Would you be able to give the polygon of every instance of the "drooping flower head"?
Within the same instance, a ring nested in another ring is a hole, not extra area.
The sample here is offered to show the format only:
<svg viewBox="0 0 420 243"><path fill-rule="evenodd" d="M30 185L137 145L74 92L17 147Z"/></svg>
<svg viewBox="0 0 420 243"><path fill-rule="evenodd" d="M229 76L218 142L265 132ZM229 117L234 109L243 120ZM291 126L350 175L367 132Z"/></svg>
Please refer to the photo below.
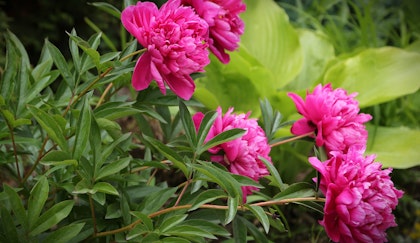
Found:
<svg viewBox="0 0 420 243"><path fill-rule="evenodd" d="M309 161L321 175L320 184L320 190L324 193L326 200L324 208L324 217L320 224L324 226L329 237L335 242L339 242L343 243L350 242L369 242L373 243L382 242L386 242L386 230L390 227L396 226L395 218L391 211L398 205L398 199L402 197L403 192L396 189L389 175L393 170L390 168L382 170L382 165L374 161L375 155L363 156L364 146L355 145L350 147L346 155L337 151L331 153L331 158L324 162L319 161L316 157L309 158Z"/></svg>
<svg viewBox="0 0 420 243"><path fill-rule="evenodd" d="M220 106L217 110L218 116L212 126L206 139L206 141L225 131L237 128L246 130L245 134L241 137L214 147L208 150L212 154L211 160L226 166L231 173L246 176L256 181L261 177L269 174L265 164L259 159L259 155L271 162L271 159L269 155L271 149L268 143L267 138L263 130L258 124L256 119L249 118L250 113L244 114L232 114L234 108L230 108L223 116ZM244 203L246 200L246 196L252 193L252 190L258 190L258 188L251 186L243 186L242 189ZM198 129L205 114L199 112L194 115L193 118L196 129Z"/></svg>
<svg viewBox="0 0 420 243"><path fill-rule="evenodd" d="M133 87L137 90L142 90L147 88L152 80L156 81L162 93L166 93L165 83L177 95L186 100L190 99L195 89L195 85L190 75L195 72L202 72L204 67L209 63L208 50L208 24L196 14L194 10L190 7L180 5L180 0L170 0L159 9L154 3L148 2L139 2L135 5L130 6L123 10L121 17L122 22L127 31L132 34L147 51L140 57L135 66L132 81Z"/></svg>
<svg viewBox="0 0 420 243"><path fill-rule="evenodd" d="M287 94L294 102L298 111L303 117L294 123L292 127L291 132L296 135L302 135L314 131L316 136L316 145L325 147L327 151L341 151L345 153L351 145L359 144L365 146L368 134L364 124L372 118L369 114L360 113L358 101L353 98L358 94L356 93L348 95L346 90L340 88L333 90L330 83L323 87L320 83L315 88L312 94L308 92L305 100L296 94L292 93Z"/></svg>
<svg viewBox="0 0 420 243"><path fill-rule="evenodd" d="M210 30L209 49L221 62L225 64L229 62L230 58L226 51L232 51L237 50L240 37L244 32L244 22L239 17L240 13L246 10L246 5L240 0L182 0L183 4L192 6L201 17L208 23Z"/></svg>

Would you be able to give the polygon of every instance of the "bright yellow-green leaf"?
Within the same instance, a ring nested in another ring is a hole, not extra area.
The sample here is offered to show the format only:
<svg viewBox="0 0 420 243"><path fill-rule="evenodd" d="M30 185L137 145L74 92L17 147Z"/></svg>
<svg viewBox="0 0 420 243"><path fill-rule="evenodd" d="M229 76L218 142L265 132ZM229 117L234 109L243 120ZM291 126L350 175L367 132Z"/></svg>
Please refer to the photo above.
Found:
<svg viewBox="0 0 420 243"><path fill-rule="evenodd" d="M368 126L369 136L366 154L377 154L376 161L381 162L384 167L390 167L402 169L408 168L420 165L420 140L418 139L420 136L420 130L416 130L403 127L378 127Z"/></svg>
<svg viewBox="0 0 420 243"><path fill-rule="evenodd" d="M359 101L360 107L366 107L392 100L401 96L416 92L420 87L420 53L406 51L402 49L393 47L382 47L384 48L368 49L353 56L342 60L329 68L324 77L323 81L326 83L332 82L334 88L340 87L346 89L349 93L358 92L357 100Z"/></svg>

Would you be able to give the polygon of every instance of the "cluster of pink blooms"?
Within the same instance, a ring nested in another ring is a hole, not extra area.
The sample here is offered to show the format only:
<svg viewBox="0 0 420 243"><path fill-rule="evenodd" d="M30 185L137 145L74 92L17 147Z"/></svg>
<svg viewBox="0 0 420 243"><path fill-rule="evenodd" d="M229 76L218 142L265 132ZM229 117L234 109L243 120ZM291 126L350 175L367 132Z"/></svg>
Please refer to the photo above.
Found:
<svg viewBox="0 0 420 243"><path fill-rule="evenodd" d="M127 31L134 36L146 51L138 60L134 69L132 81L133 87L137 90L147 89L153 79L157 83L162 93L166 95L166 84L177 95L186 100L190 99L196 87L190 75L196 72L203 72L205 66L210 63L208 49L224 63L229 62L229 57L225 50L232 51L238 47L239 38L244 30L244 25L238 14L245 10L245 5L239 0L224 1L220 0L169 0L159 10L153 2L139 2L135 5L129 6L122 11L121 18L122 22Z"/></svg>
<svg viewBox="0 0 420 243"><path fill-rule="evenodd" d="M295 103L298 110L304 117L296 122L292 127L291 132L298 135L314 132L317 146L324 146L328 152L328 160L322 162L315 157L309 158L309 161L321 175L320 188L325 196L324 217L320 223L324 226L329 237L336 242L373 242L387 242L385 231L390 227L396 226L395 220L392 210L398 205L398 199L402 197L403 192L396 189L389 175L392 171L391 167L382 171L381 164L374 161L376 155L364 156L367 139L367 133L364 123L371 119L371 115L359 114L358 102L354 98L356 94L347 95L346 91L342 89L333 90L330 84L323 86L318 84L313 93L308 93L305 101L296 94L289 94Z"/></svg>
<svg viewBox="0 0 420 243"><path fill-rule="evenodd" d="M206 141L223 132L231 129L238 128L246 130L245 134L239 138L219 145L208 150L212 155L211 160L226 166L231 173L246 176L256 181L258 181L261 177L269 174L265 165L258 157L262 157L271 162L271 159L269 155L271 149L264 131L258 124L256 119L249 118L250 113L244 114L232 114L234 108L230 108L223 116L222 110L219 106L217 110L218 116L212 126L206 139ZM258 188L251 186L242 186L243 197L243 201L246 202L246 196L252 193L252 191L258 190ZM198 129L205 114L199 112L194 115L193 119L196 129Z"/></svg>

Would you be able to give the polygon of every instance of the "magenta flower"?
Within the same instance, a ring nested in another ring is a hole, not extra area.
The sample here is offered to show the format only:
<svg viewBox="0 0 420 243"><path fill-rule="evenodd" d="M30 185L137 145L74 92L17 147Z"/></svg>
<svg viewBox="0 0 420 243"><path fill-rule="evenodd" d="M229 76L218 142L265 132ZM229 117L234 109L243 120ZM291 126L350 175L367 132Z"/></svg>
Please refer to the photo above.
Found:
<svg viewBox="0 0 420 243"><path fill-rule="evenodd" d="M155 4L150 2L139 2L135 5L127 7L121 14L121 19L124 26L138 41L147 51L140 57L135 66L132 81L133 87L137 90L142 90L147 88L153 79L156 81L162 93L166 94L165 83L177 95L182 98L187 100L191 98L195 88L195 84L190 75L195 72L202 72L204 67L209 63L208 50L208 24L196 14L192 8L180 5L180 0L170 0L159 9Z"/></svg>
<svg viewBox="0 0 420 243"><path fill-rule="evenodd" d="M365 243L370 242L374 243L381 242L386 242L386 230L390 227L396 226L395 220L392 210L398 205L398 199L402 197L403 192L396 189L389 175L392 171L391 167L382 171L382 166L379 162L374 162L375 155L363 157L364 147L357 145L350 147L347 154L343 154L337 151L331 152L331 158L324 162L319 161L316 157L309 158L309 162L319 171L321 175L320 188L326 198L326 202L324 208L324 217L320 224L324 226L329 237L335 242L361 242Z"/></svg>
<svg viewBox="0 0 420 243"><path fill-rule="evenodd" d="M206 141L223 132L231 129L238 128L246 130L245 134L241 137L214 147L208 150L212 154L211 160L226 166L231 173L246 176L256 181L261 177L269 174L265 165L259 158L259 156L271 161L269 154L271 149L266 136L263 130L258 124L256 119L249 118L249 114L232 114L234 108L230 108L223 116L220 106L217 110L218 116L210 130L208 135ZM246 202L246 196L252 193L253 190L258 190L258 188L251 186L242 186L243 197L243 201ZM199 112L194 115L193 118L196 129L198 129L202 120L204 115Z"/></svg>
<svg viewBox="0 0 420 243"><path fill-rule="evenodd" d="M357 102L354 98L357 94L355 93L348 95L346 91L340 88L333 90L330 83L323 87L320 83L315 88L312 94L308 92L305 101L299 96L293 93L288 93L294 102L298 111L303 117L294 123L290 131L296 135L302 135L311 132L315 132L316 138L316 145L325 147L327 151L341 151L345 153L351 145L359 144L365 146L368 134L364 124L372 118L370 115L361 113Z"/></svg>
<svg viewBox="0 0 420 243"><path fill-rule="evenodd" d="M201 17L208 23L210 30L209 49L224 65L230 61L230 57L224 50L231 51L237 50L240 37L244 32L244 23L239 17L240 13L246 10L246 5L240 0L182 0L183 4L192 6Z"/></svg>

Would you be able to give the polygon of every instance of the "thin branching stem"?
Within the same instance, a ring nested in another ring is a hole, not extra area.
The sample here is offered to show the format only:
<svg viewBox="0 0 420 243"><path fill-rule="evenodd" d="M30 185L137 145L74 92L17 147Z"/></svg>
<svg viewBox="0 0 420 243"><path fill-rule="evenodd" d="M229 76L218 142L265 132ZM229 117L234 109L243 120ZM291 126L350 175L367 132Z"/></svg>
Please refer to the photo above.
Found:
<svg viewBox="0 0 420 243"><path fill-rule="evenodd" d="M291 203L304 202L311 201L324 203L326 199L317 197L307 197L303 198L293 198L278 200L274 200L261 202L250 204L250 206L266 206L279 205L283 205ZM117 229L109 231L101 232L94 235L94 238L99 237L107 236L131 230L137 225L143 221L140 219L124 227ZM188 209L192 208L194 206L191 204L187 204L185 205L181 205L163 209L159 211L152 213L148 215L149 218L153 218L167 213L179 210ZM221 205L203 204L198 208L206 209L228 210L228 206ZM238 210L243 210L241 211L249 210L248 208L242 206L238 206Z"/></svg>
<svg viewBox="0 0 420 243"><path fill-rule="evenodd" d="M97 225L95 212L93 199L91 194L87 195L89 196L89 201L91 212L93 222L94 234L95 235L97 235L98 231L97 230Z"/></svg>
<svg viewBox="0 0 420 243"><path fill-rule="evenodd" d="M13 128L9 123L10 122L6 122L8 126L10 133L11 140L12 142L13 152L15 160L16 169L19 182L23 181L22 180L20 172L18 157L17 152L17 147L15 141L14 135Z"/></svg>
<svg viewBox="0 0 420 243"><path fill-rule="evenodd" d="M288 139L282 140L278 142L274 143L269 146L273 147L278 146L283 144L297 140L305 137L310 136L314 134L314 132L311 132L304 134L293 137Z"/></svg>

